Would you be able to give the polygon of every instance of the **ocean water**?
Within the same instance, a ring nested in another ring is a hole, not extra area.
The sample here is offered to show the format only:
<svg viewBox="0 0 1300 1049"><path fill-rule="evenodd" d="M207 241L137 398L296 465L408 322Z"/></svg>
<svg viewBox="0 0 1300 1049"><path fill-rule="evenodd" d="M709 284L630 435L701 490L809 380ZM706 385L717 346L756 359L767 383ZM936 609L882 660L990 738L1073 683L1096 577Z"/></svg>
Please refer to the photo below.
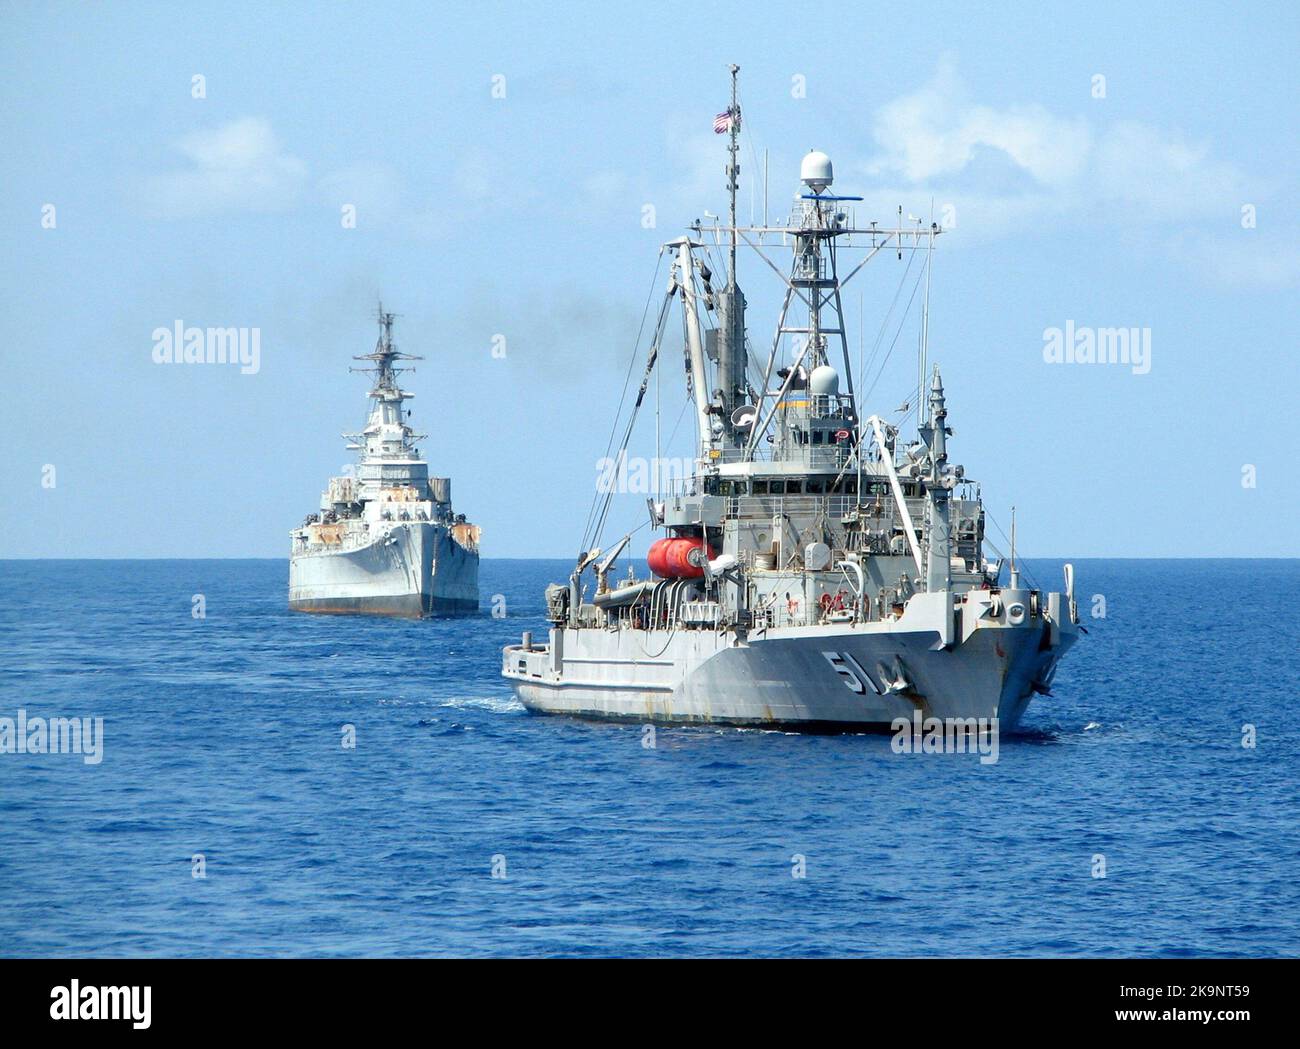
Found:
<svg viewBox="0 0 1300 1049"><path fill-rule="evenodd" d="M641 728L526 715L498 675L500 647L527 629L543 632L541 591L568 563L486 560L481 571L485 608L503 594L507 617L412 622L292 615L285 609L285 561L0 562L0 717L103 716L103 762L91 765L76 755L0 754L0 955L172 956L433 955L1295 955L1300 952L1300 733L1295 714L1300 675L1294 595L1300 588L1300 561L1084 561L1077 564L1083 616L1102 593L1107 613L1062 663L1052 697L1034 700L1020 735L1003 738L996 765L969 755L895 755L886 736L808 736L737 729L659 728L655 749L643 748ZM1059 563L1029 563L1040 584L1056 585ZM342 725L355 725L356 749L342 748ZM192 617L193 594L205 595L206 619ZM1244 725L1254 725L1255 747L1242 747Z"/></svg>

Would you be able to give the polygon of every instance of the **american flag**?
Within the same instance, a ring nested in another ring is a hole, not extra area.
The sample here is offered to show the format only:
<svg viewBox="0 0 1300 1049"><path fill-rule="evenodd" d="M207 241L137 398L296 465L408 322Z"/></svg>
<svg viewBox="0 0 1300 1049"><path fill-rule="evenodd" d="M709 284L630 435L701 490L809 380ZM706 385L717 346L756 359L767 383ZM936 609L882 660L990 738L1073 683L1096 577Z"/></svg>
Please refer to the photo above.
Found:
<svg viewBox="0 0 1300 1049"><path fill-rule="evenodd" d="M716 115L714 119L713 130L718 134L723 134L730 130L733 119L733 112L729 109ZM737 112L734 116L737 129L739 129L739 115Z"/></svg>

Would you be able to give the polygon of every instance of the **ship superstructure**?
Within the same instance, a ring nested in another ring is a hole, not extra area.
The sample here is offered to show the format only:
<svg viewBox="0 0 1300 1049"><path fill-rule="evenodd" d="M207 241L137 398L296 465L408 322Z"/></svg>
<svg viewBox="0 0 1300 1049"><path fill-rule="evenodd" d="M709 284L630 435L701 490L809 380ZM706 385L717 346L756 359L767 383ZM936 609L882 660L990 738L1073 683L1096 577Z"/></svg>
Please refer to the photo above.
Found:
<svg viewBox="0 0 1300 1049"><path fill-rule="evenodd" d="M479 528L453 510L449 478L431 476L416 444L426 436L413 432L405 404L413 395L401 389L397 376L406 370L395 363L421 359L398 351L393 339L394 316L379 306L380 333L373 352L353 358L369 365L358 370L374 376L367 424L359 434L345 434L349 450L359 453L354 471L331 479L321 497L320 508L291 533L289 604L293 610L328 613L361 613L409 617L472 613L478 610Z"/></svg>
<svg viewBox="0 0 1300 1049"><path fill-rule="evenodd" d="M856 224L852 197L835 196L831 159L815 150L802 159L800 191L785 222L739 227L736 220L738 106L733 71L728 174L730 224L695 225L663 248L671 272L636 404L639 409L660 354L674 300L682 312L686 379L697 437L693 475L648 502L649 525L667 533L648 548L649 577L614 580L614 563L630 545L630 534L600 549L612 491L597 497L583 551L569 580L546 590L550 636L506 647L502 670L530 711L598 717L841 730L889 730L897 718L996 719L1003 729L1014 727L1034 694L1048 692L1059 659L1078 636L1071 567L1062 593L1025 585L1013 560L1005 583L1002 560L984 556L986 516L978 488L949 457L948 403L938 367L927 370L929 264L939 226ZM926 296L920 332L915 439L878 415L860 417L841 290L873 258L907 252L925 259ZM753 354L746 337L745 298L737 283L736 254L743 243L783 281L783 302L769 350ZM725 285L719 286L702 255L712 246L728 257ZM784 270L768 256L771 246L788 246L793 256ZM855 248L864 256L841 275L842 258Z"/></svg>

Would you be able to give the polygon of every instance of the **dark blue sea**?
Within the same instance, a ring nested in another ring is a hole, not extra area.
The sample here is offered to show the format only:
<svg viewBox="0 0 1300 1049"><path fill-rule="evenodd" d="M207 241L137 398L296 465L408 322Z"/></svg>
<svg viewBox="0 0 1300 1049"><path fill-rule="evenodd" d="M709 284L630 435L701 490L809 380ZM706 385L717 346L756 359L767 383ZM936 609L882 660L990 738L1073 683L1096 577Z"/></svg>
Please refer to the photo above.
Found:
<svg viewBox="0 0 1300 1049"><path fill-rule="evenodd" d="M289 614L284 561L0 561L0 717L103 716L103 761L93 766L77 755L0 753L0 954L73 956L532 955L600 956L1300 955L1300 647L1294 596L1300 589L1299 561L1085 561L1078 564L1080 607L1090 632L1062 663L1051 697L1034 700L1021 735L1003 737L996 765L969 755L896 755L885 736L813 736L749 730L658 729L656 748L643 748L641 728L528 716L498 676L499 648L528 628L542 634L542 586L565 575L568 563L488 560L481 571L485 615L469 620L406 622ZM1059 563L1030 562L1040 585L1055 587ZM504 595L505 618L486 615L494 595ZM343 725L355 726L355 750L341 746ZM1092 618L1093 594L1105 595L1105 616ZM192 616L194 594L204 595L206 618Z"/></svg>

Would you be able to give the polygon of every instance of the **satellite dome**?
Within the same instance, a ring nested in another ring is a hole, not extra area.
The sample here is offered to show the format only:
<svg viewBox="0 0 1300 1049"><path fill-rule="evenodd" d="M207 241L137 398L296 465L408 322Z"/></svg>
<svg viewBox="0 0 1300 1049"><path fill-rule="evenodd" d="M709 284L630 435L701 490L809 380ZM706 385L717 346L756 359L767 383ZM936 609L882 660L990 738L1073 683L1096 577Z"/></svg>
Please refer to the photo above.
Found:
<svg viewBox="0 0 1300 1049"><path fill-rule="evenodd" d="M804 156L801 165L800 179L815 193L821 193L833 183L833 170L832 163L828 155L820 151L813 150Z"/></svg>
<svg viewBox="0 0 1300 1049"><path fill-rule="evenodd" d="M829 365L820 365L812 371L809 381L809 390L815 396L836 396L839 392L839 377L837 371Z"/></svg>

